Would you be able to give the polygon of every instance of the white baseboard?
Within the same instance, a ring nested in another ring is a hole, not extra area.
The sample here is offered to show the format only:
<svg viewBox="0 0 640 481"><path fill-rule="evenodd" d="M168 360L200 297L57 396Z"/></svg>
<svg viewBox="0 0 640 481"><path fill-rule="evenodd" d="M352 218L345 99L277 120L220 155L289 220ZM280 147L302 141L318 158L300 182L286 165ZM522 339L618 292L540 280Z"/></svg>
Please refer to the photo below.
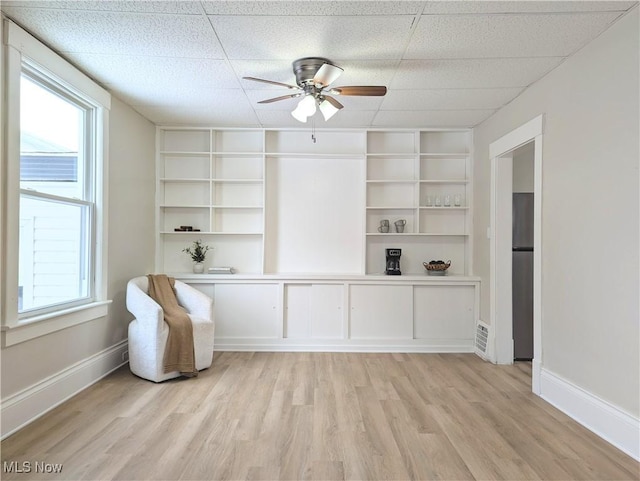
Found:
<svg viewBox="0 0 640 481"><path fill-rule="evenodd" d="M635 459L640 461L640 420L602 399L547 370L542 367L540 375L540 396L544 399L605 440Z"/></svg>
<svg viewBox="0 0 640 481"><path fill-rule="evenodd" d="M541 394L541 382L542 366L541 361L537 359L532 359L532 392L540 397Z"/></svg>
<svg viewBox="0 0 640 481"><path fill-rule="evenodd" d="M396 352L419 353L474 353L473 341L452 339L445 340L391 339L325 339L276 339L254 338L216 338L214 350L221 351L251 351L274 352Z"/></svg>
<svg viewBox="0 0 640 481"><path fill-rule="evenodd" d="M1 401L1 430L0 439L4 439L104 377L124 364L123 360L123 354L128 348L128 341L124 340L61 371L19 392L9 396Z"/></svg>

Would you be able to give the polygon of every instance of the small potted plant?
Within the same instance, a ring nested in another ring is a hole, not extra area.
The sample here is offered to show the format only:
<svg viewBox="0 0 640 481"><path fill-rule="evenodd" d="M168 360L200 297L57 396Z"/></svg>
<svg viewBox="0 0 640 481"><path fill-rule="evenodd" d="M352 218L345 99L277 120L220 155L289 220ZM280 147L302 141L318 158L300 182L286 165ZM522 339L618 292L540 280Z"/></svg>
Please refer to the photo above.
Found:
<svg viewBox="0 0 640 481"><path fill-rule="evenodd" d="M204 245L200 239L195 241L194 241L192 246L183 249L183 252L187 253L190 256L194 263L193 270L194 273L204 273L204 266L203 262L205 261L207 251L211 249L208 245Z"/></svg>

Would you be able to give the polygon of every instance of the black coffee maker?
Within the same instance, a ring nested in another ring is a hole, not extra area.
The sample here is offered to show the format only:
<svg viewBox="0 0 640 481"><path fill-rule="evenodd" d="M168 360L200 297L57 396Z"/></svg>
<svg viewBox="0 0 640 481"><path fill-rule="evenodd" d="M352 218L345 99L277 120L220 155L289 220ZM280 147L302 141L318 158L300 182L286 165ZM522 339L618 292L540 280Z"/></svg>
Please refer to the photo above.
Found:
<svg viewBox="0 0 640 481"><path fill-rule="evenodd" d="M401 249L391 248L393 249L385 249L386 253L386 266L385 275L401 275L400 265Z"/></svg>

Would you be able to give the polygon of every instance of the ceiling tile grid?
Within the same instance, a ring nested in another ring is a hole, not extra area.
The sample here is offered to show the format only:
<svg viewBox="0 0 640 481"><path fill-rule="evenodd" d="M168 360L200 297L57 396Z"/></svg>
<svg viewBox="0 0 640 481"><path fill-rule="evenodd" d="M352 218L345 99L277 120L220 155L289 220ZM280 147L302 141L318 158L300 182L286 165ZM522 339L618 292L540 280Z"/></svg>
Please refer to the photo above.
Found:
<svg viewBox="0 0 640 481"><path fill-rule="evenodd" d="M2 0L0 8L4 14L43 41L156 124L256 127L288 127L369 128L471 127L476 126L601 33L638 2L610 1L261 1L24 0L18 1ZM289 115L300 99L292 98L265 104L258 101L295 93L283 87L242 79L249 76L295 85L292 61L306 56L325 57L345 70L333 85L384 85L389 89L385 97L335 96L345 106L326 123L319 113L304 125Z"/></svg>

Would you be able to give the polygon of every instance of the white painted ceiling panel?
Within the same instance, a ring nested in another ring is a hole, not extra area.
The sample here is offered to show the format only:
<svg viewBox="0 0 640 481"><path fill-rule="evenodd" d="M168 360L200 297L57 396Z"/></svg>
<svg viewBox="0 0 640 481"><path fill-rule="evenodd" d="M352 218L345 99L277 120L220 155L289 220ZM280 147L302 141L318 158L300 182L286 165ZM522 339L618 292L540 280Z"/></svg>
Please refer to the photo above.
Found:
<svg viewBox="0 0 640 481"><path fill-rule="evenodd" d="M544 15L443 15L439 16L423 15L409 46L405 58L414 59L455 58L540 57L566 56L573 53L584 44L584 38L592 38L607 27L619 14L615 12L607 13L552 14Z"/></svg>
<svg viewBox="0 0 640 481"><path fill-rule="evenodd" d="M71 53L66 56L85 71L93 72L98 71L102 72L99 80L106 84L118 85L125 89L129 85L151 85L158 84L167 85L171 88L176 88L180 86L207 86L220 89L235 88L240 88L240 83L234 73L225 60L174 57L152 57L96 54L82 53Z"/></svg>
<svg viewBox="0 0 640 481"><path fill-rule="evenodd" d="M100 11L123 12L152 13L177 14L201 14L203 11L199 1L183 0L174 1L154 0L107 0L56 0L52 1L48 0L28 0L24 1L2 0L7 7L24 7L46 9Z"/></svg>
<svg viewBox="0 0 640 481"><path fill-rule="evenodd" d="M246 15L255 16L259 15L272 16L338 16L369 15L417 15L422 9L425 2L417 1L341 1L308 1L299 1L202 1L206 14L225 15Z"/></svg>
<svg viewBox="0 0 640 481"><path fill-rule="evenodd" d="M379 110L441 110L452 109L456 110L474 109L497 109L506 104L524 89L521 88L503 89L449 89L427 90L398 90L390 91L384 98Z"/></svg>
<svg viewBox="0 0 640 481"><path fill-rule="evenodd" d="M466 127L470 125L475 125L486 119L496 111L493 110L426 110L422 111L378 111L372 125L379 127L404 127L408 128L417 127Z"/></svg>
<svg viewBox="0 0 640 481"><path fill-rule="evenodd" d="M297 58L313 56L359 60L376 59L399 59L403 52L404 46L409 37L413 16L397 16L385 17L384 16L286 16L280 17L256 16L209 16L211 22L225 48L226 53L230 59L275 59L292 61Z"/></svg>
<svg viewBox="0 0 640 481"><path fill-rule="evenodd" d="M21 25L155 123L181 125L293 127L312 126L298 123L290 114L299 98L260 105L258 101L294 92L283 87L243 80L244 75L295 85L292 62L304 56L326 57L345 70L333 85L384 85L389 89L385 97L335 97L345 106L326 124L319 113L314 117L316 127L360 128L365 127L471 127L478 124L608 28L618 18L639 3L622 1L374 1L307 0L303 1L125 0L0 0L1 12Z"/></svg>
<svg viewBox="0 0 640 481"><path fill-rule="evenodd" d="M254 113L248 114L243 111L226 111L217 110L206 107L159 107L135 106L134 109L147 118L156 118L159 125L189 125L243 127L260 127L261 125Z"/></svg>
<svg viewBox="0 0 640 481"><path fill-rule="evenodd" d="M35 8L27 10L8 8L8 12L21 24L28 23L30 31L40 38L46 38L48 43L56 50L63 53L70 52L137 55L167 57L215 58L219 59L224 58L224 53L209 23L203 16L185 15L169 15L121 13L98 11L75 11L58 9L52 10Z"/></svg>
<svg viewBox="0 0 640 481"><path fill-rule="evenodd" d="M426 1L423 14L472 14L491 13L495 14L508 13L544 13L567 12L612 11L625 11L633 6L635 2L623 1L608 1L604 2L598 1L559 1L553 0L549 1Z"/></svg>
<svg viewBox="0 0 640 481"><path fill-rule="evenodd" d="M185 108L192 108L196 109L203 108L218 112L229 112L249 114L253 113L253 108L242 89L218 89L214 90L201 87L197 88L164 89L151 86L145 90L143 89L124 101L134 106L142 105L149 107L156 106L180 109ZM160 92L163 96L161 101L156 100Z"/></svg>
<svg viewBox="0 0 640 481"><path fill-rule="evenodd" d="M543 76L561 63L564 57L542 57L537 58L479 59L431 60L405 60L401 61L396 71L396 75L390 85L390 89L469 88L501 88L526 87Z"/></svg>

